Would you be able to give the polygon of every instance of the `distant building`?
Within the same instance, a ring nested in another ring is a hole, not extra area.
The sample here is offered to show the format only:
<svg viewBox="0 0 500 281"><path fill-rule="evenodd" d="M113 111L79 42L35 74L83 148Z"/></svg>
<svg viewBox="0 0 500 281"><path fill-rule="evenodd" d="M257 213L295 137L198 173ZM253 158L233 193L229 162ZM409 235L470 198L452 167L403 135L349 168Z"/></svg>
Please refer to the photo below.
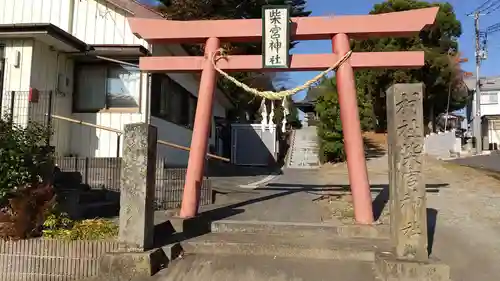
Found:
<svg viewBox="0 0 500 281"><path fill-rule="evenodd" d="M480 79L481 90L480 103L480 112L482 119L482 125L481 129L483 138L483 149L487 150L496 149L500 146L500 105L499 101L500 89L500 76L496 76L492 77L485 77ZM475 76L464 80L473 98L469 100L469 102L466 108L466 118L464 126L470 131L472 130L472 121L473 121L476 104L475 96L476 82Z"/></svg>
<svg viewBox="0 0 500 281"><path fill-rule="evenodd" d="M294 104L300 111L304 112L304 119L303 123L305 122L308 124L302 124L305 125L313 125L316 120L317 122L317 114L315 110L315 105L318 98L321 94L321 89L317 87L313 88L311 88L307 93L304 99L300 101L295 101Z"/></svg>

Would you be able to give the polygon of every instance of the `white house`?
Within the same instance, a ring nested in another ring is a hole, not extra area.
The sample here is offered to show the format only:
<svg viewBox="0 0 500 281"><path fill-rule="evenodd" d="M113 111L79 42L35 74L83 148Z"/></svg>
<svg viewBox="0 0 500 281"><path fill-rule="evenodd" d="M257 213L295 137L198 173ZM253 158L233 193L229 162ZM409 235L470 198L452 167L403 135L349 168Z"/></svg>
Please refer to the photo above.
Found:
<svg viewBox="0 0 500 281"><path fill-rule="evenodd" d="M481 84L480 107L480 112L482 119L482 128L481 128L483 139L483 150L496 149L500 149L500 77L485 77L480 79ZM466 109L467 113L467 119L470 125L472 125L473 115L476 107L476 95L473 95L473 99L470 100ZM475 92L476 84L475 77L466 79L465 82L470 90ZM472 126L468 126L470 127L472 130Z"/></svg>
<svg viewBox="0 0 500 281"><path fill-rule="evenodd" d="M158 139L185 146L190 144L199 83L199 77L189 74L153 74L141 73L135 66L140 56L157 55L188 55L180 45L151 46L134 35L128 26L127 17L163 18L160 14L133 0L0 0L0 63L0 86L2 114L11 111L16 122L23 124L29 119L45 119L51 102L51 113L57 115L101 126L122 130L127 123L146 122L158 127ZM52 123L55 132L50 141L59 156L112 157L119 155L122 141L115 132L54 119ZM159 145L159 154L170 163L183 165L187 163L188 152ZM227 111L233 103L218 89L212 115L224 119ZM210 144L216 145L216 134L213 124ZM131 64L119 64L124 61Z"/></svg>

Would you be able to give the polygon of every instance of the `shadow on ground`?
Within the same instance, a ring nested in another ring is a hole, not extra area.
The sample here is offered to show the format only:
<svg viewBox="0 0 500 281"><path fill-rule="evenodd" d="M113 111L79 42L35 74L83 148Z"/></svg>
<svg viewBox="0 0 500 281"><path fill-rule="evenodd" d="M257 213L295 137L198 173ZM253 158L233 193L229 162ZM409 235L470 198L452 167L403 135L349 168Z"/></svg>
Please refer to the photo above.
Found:
<svg viewBox="0 0 500 281"><path fill-rule="evenodd" d="M301 192L311 193L320 196L312 201L320 200L322 196L330 196L336 192L341 193L349 192L349 185L311 185L280 183L271 183L267 187L250 190L240 190L228 191L228 193L249 195L249 199L203 211L195 218L183 220L183 233L176 233L170 221L166 221L155 226L155 244L158 247L171 243L175 243L206 234L210 232L211 222L226 219L241 213L245 212L245 206ZM375 220L379 218L389 199L389 190L388 185L371 185L371 192L379 192L373 203ZM433 239L436 225L437 213L436 209L428 209L429 255L431 252ZM448 187L448 184L426 184L427 192L436 193L442 188ZM262 195L259 191L274 192L267 195Z"/></svg>
<svg viewBox="0 0 500 281"><path fill-rule="evenodd" d="M209 163L207 166L207 177L250 177L257 176L278 175L283 174L282 169L282 165L277 163L270 164L269 166L243 166L235 165L230 163L226 163L213 161L209 161Z"/></svg>
<svg viewBox="0 0 500 281"><path fill-rule="evenodd" d="M374 141L366 137L363 137L364 144L365 148L365 155L366 159L372 159L381 157L385 155L387 151L383 148L382 148L380 144L378 144Z"/></svg>
<svg viewBox="0 0 500 281"><path fill-rule="evenodd" d="M428 246L428 251L429 257L432 253L432 250L436 228L437 222L438 210L431 208L426 208L427 222ZM381 216L383 211L387 204L389 200L389 186L384 184L379 193L372 203L374 215L374 219L378 221ZM426 184L426 192L431 193L437 193L443 188L447 188L450 184Z"/></svg>
<svg viewBox="0 0 500 281"><path fill-rule="evenodd" d="M379 191L378 195L375 198L372 203L374 215L374 220L378 220L380 217L389 200L389 185L374 185L378 187L376 188L372 187L371 191ZM438 193L441 188L446 188L450 185L447 184L426 184L426 193Z"/></svg>

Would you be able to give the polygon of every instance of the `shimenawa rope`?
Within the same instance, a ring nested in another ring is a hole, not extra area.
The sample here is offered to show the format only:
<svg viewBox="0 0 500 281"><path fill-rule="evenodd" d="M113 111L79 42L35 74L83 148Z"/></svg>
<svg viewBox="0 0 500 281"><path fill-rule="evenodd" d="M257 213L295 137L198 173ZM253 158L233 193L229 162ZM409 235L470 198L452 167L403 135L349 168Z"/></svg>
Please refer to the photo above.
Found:
<svg viewBox="0 0 500 281"><path fill-rule="evenodd" d="M242 89L256 96L262 97L261 107L262 123L261 121L262 131L265 131L267 126L272 133L274 126L273 118L274 116L274 102L271 103L271 113L268 119L267 112L267 108L265 104L265 100L282 100L282 105L284 109L284 114L282 122L282 131L286 132L286 117L289 113L287 106L287 102L286 97L291 96L303 90L306 90L316 82L333 70L337 70L342 64L350 58L352 51L348 52L343 56L332 66L319 74L310 80L306 81L304 84L293 89L276 92L272 91L260 91L245 84L239 81L218 67L217 66L217 59L227 58L227 53L225 49L222 48L212 54L211 62L216 71ZM220 57L216 58L219 53Z"/></svg>
<svg viewBox="0 0 500 281"><path fill-rule="evenodd" d="M306 90L316 82L333 70L337 70L342 64L350 58L352 51L348 52L343 56L332 66L319 74L310 80L306 81L304 84L293 89L276 92L272 91L260 91L245 84L239 81L218 67L217 68L217 63L218 59L227 58L226 50L222 48L212 54L212 59L211 61L216 71L242 89L257 96L263 97L264 99L275 100L281 100L286 97L293 95L303 90ZM220 57L216 58L219 53Z"/></svg>

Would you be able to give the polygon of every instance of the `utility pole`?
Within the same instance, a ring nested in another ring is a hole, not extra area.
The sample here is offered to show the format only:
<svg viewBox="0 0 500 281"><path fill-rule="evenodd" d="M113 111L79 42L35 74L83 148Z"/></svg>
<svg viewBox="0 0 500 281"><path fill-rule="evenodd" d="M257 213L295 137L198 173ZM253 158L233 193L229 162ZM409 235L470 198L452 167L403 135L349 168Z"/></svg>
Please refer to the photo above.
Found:
<svg viewBox="0 0 500 281"><path fill-rule="evenodd" d="M481 51L480 37L479 20L480 14L477 10L474 14L475 36L475 45L476 53L475 51L476 63L476 72L475 107L473 119L473 134L475 141L476 153L478 154L482 153L482 147L481 124L481 105L480 70L480 66L483 54L482 49Z"/></svg>

